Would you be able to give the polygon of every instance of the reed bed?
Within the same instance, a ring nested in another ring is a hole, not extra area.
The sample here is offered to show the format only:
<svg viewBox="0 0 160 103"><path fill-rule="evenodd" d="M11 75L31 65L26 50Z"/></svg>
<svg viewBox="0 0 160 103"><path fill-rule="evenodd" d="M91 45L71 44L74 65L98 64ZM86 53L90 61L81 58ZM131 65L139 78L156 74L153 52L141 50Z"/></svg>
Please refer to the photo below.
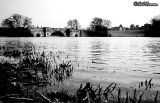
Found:
<svg viewBox="0 0 160 103"><path fill-rule="evenodd" d="M47 94L47 97L51 99L54 103L160 103L160 101L158 97L158 93L160 93L157 91L153 99L142 99L145 94L145 91L143 91L140 95L137 91L139 90L135 89L134 90L132 94L131 92L130 96L127 90L126 95L127 96L121 96L122 89L118 87L116 83L112 83L106 87L105 88L99 85L97 86L95 86L89 82L88 82L83 86L81 83L79 88L76 94L74 95L69 95L69 93L65 90L63 90L59 92L52 92ZM116 91L117 93L117 95L112 93L114 92L112 91Z"/></svg>
<svg viewBox="0 0 160 103"><path fill-rule="evenodd" d="M39 88L47 88L48 85L52 86L53 85L57 83L63 82L65 80L70 78L73 72L73 67L70 60L69 59L65 57L61 58L63 52L55 52L57 53L51 52L47 53L44 51L39 51L31 44L24 44L24 46L25 47L16 46L19 44L14 45L14 44L10 46L6 45L0 47L1 51L0 56L0 66L1 70L0 75L0 91L4 91L0 93L0 101L7 97L8 98L10 94L20 94L24 96L23 98L17 97L12 97L13 100L20 98L17 100L33 100L31 99L25 99L31 95L29 91L33 90L31 91L39 90ZM26 45L31 45L31 47L29 46L25 46Z"/></svg>

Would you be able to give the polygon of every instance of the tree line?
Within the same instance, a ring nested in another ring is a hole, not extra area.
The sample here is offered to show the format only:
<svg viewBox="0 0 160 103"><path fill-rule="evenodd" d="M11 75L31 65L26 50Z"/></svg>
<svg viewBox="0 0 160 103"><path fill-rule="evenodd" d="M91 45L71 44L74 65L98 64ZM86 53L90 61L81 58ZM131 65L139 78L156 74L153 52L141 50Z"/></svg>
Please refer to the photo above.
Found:
<svg viewBox="0 0 160 103"><path fill-rule="evenodd" d="M23 31L23 35L24 34L27 36L32 36L30 35L29 34L29 30L31 35L31 29L34 27L32 23L32 19L28 17L18 14L14 14L9 17L5 19L1 22L1 27L4 27L0 29L2 30L0 31L4 31L1 34L4 32L5 34L6 32L6 31L10 30L15 32L19 31ZM92 31L94 32L98 31L105 32L105 34L108 30L109 25L110 27L111 22L108 20L103 19L101 18L95 17L91 22L89 27L87 29L88 31ZM72 19L74 20L69 20L67 23L67 28L70 29L78 30L82 28L81 27L79 21L76 19ZM9 33L5 35L12 36L16 36L12 34L11 35L11 31L10 33L8 32ZM28 32L26 34L23 29L24 29ZM5 29L8 28L10 29Z"/></svg>
<svg viewBox="0 0 160 103"><path fill-rule="evenodd" d="M32 23L32 19L28 17L18 14L14 14L9 17L5 19L1 22L1 27L10 28L18 28L16 29L24 28L29 31L34 27ZM110 26L111 28L111 21L109 20L103 19L98 17L94 17L91 21L89 27L87 29L88 31L97 32L103 32L107 33L109 29ZM146 25L146 23L142 29L144 29L146 37L147 36L160 36L159 33L160 35L160 15L159 17L155 17L151 19L151 24ZM79 21L76 19L72 19L74 20L69 20L67 23L67 28L72 29L78 30L82 28L81 27ZM134 30L134 28L138 28L138 24L137 26L134 26L134 24L131 24L130 28L133 28L130 30Z"/></svg>
<svg viewBox="0 0 160 103"><path fill-rule="evenodd" d="M25 28L30 29L34 27L32 23L32 19L28 17L18 14L14 14L9 17L5 19L1 22L1 26L3 27L12 28ZM95 17L91 22L89 28L88 26L88 30L95 31L106 31L110 25L112 23L108 20L106 20L101 18ZM72 19L74 20L69 20L67 23L67 28L71 29L75 29L76 30L81 29L81 27L79 21L76 19Z"/></svg>

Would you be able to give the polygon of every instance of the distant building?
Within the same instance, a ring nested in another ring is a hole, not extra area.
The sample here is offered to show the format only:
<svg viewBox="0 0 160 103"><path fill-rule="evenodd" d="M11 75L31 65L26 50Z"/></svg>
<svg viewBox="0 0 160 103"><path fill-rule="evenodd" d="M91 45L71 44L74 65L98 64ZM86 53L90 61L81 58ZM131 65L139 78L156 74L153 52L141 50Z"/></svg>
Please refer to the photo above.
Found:
<svg viewBox="0 0 160 103"><path fill-rule="evenodd" d="M149 29L151 26L152 25L147 23L140 27L141 30L149 30Z"/></svg>
<svg viewBox="0 0 160 103"><path fill-rule="evenodd" d="M117 27L113 27L109 30L121 31L125 30L125 28L121 25Z"/></svg>

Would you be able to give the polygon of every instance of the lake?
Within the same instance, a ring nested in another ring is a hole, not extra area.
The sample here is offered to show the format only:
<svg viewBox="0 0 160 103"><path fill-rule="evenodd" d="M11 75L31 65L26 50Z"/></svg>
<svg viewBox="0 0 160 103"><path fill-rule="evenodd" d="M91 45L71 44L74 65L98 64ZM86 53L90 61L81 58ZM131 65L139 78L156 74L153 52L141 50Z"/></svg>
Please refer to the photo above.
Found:
<svg viewBox="0 0 160 103"><path fill-rule="evenodd" d="M134 82L138 82L142 81L146 79L153 78L155 83L159 86L160 83L156 83L160 78L160 38L138 37L83 37L77 38L73 37L42 37L38 38L38 37L16 38L11 38L1 37L0 40L0 44L1 48L5 45L11 47L18 43L18 47L16 48L21 48L21 44L22 46L25 43L30 43L35 46L35 50L38 51L51 52L62 52L67 55L67 56L72 62L76 71L72 74L74 78L79 78L79 80L84 80L107 81L113 81L118 82L124 84L128 84L130 85L134 83ZM30 47L26 47L26 49L31 48L33 47L31 45ZM11 50L14 48L11 48L7 50Z"/></svg>

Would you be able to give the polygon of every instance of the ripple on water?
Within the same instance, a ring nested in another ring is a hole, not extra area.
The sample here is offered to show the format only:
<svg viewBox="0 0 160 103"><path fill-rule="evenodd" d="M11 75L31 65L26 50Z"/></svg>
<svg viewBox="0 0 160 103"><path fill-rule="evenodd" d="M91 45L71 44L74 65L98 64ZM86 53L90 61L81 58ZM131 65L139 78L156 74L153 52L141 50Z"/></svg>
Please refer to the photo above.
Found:
<svg viewBox="0 0 160 103"><path fill-rule="evenodd" d="M81 66L85 68L89 68L96 69L100 71L102 70L106 70L114 68L120 68L125 70L127 68L131 70L141 70L142 72L156 70L158 74L160 71L158 68L160 67L160 39L158 38L137 38L131 37L133 38L80 38L76 39L72 38L24 38L0 38L0 46L2 47L7 45L14 46L12 45L18 43L18 48L22 48L19 46L26 44L24 43L29 43L31 44L26 47L26 49L30 50L34 44L36 50L41 51L48 51L46 52L55 51L64 51L68 53L66 54L69 54L68 58L69 58L75 62L79 62L80 61Z"/></svg>

